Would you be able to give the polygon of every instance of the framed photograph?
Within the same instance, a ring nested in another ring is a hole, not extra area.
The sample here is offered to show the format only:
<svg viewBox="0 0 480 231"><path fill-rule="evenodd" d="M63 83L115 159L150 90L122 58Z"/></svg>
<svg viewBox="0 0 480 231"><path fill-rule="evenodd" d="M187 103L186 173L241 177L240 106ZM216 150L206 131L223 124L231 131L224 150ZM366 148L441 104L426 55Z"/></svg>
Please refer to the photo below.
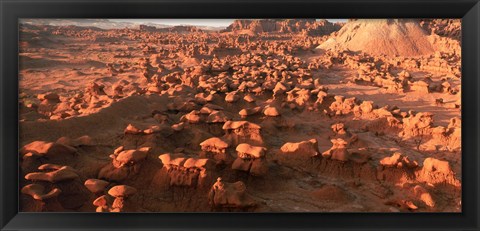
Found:
<svg viewBox="0 0 480 231"><path fill-rule="evenodd" d="M387 1L296 1L291 0L241 1L86 1L17 1L1 0L1 64L0 221L2 230L208 230L212 229L365 230L479 230L479 112L480 4L477 0Z"/></svg>

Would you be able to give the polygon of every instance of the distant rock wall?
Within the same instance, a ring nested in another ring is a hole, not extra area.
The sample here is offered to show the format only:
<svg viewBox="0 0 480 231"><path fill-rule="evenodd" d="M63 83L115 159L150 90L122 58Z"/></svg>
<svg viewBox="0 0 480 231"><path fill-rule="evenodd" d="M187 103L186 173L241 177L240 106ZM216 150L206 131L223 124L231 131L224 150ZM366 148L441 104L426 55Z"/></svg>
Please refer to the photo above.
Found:
<svg viewBox="0 0 480 231"><path fill-rule="evenodd" d="M143 25L139 25L139 29L140 31L157 32L167 32L180 33L193 32L197 32L201 31L200 29L194 26L176 26L165 28L158 28L153 26Z"/></svg>
<svg viewBox="0 0 480 231"><path fill-rule="evenodd" d="M337 31L342 27L338 24L334 24L325 20L316 21L315 19L267 19L253 20L247 19L249 20L236 20L222 32L232 32L245 30L249 30L255 33L269 32L288 33L298 33L302 32L308 35L313 36L320 36L327 35L333 32Z"/></svg>

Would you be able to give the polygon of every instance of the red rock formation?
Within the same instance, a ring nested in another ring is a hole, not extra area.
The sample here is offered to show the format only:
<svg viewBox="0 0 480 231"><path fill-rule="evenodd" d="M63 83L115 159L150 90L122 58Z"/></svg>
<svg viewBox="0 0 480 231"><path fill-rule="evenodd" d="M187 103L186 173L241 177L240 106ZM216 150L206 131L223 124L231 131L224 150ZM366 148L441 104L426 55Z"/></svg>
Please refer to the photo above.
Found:
<svg viewBox="0 0 480 231"><path fill-rule="evenodd" d="M246 30L255 33L270 33L274 32L285 33L296 33L304 31L308 36L320 36L327 35L340 29L341 26L338 24L334 24L325 20L316 21L315 19L289 19L285 20L281 19L276 20L270 19L262 19L258 20L236 20L224 30L221 32L233 32L242 31Z"/></svg>
<svg viewBox="0 0 480 231"><path fill-rule="evenodd" d="M448 37L460 41L461 37L461 20L455 19L422 19L420 23L420 24L426 31L442 36Z"/></svg>
<svg viewBox="0 0 480 231"><path fill-rule="evenodd" d="M216 183L213 185L209 194L210 203L215 207L227 207L242 208L255 206L255 202L246 192L246 187L244 183L240 181L234 182L236 183L231 183L223 182L221 178L218 178Z"/></svg>
<svg viewBox="0 0 480 231"><path fill-rule="evenodd" d="M364 52L374 55L384 55L393 56L397 55L406 56L426 55L434 53L434 48L428 40L426 31L423 30L417 21L412 20L394 19L375 19L371 20L363 19L351 20L342 27L335 38L332 38L319 46L320 49L347 50Z"/></svg>

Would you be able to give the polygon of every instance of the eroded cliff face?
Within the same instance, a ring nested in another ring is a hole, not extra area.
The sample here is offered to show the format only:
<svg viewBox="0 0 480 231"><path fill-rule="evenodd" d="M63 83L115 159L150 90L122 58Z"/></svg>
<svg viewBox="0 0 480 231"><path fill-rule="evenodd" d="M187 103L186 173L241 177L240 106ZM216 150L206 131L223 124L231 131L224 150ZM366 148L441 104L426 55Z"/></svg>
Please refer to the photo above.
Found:
<svg viewBox="0 0 480 231"><path fill-rule="evenodd" d="M422 19L420 23L420 24L424 29L430 33L431 33L457 40L457 41L461 41L461 20L455 19Z"/></svg>
<svg viewBox="0 0 480 231"><path fill-rule="evenodd" d="M262 19L258 20L235 20L231 25L226 28L223 32L231 32L245 30L249 30L255 33L276 33L274 32L283 33L305 33L310 36L320 36L327 35L340 29L342 27L338 24L331 23L325 20L316 21L315 19L280 19L276 20L272 19Z"/></svg>
<svg viewBox="0 0 480 231"><path fill-rule="evenodd" d="M143 31L154 32L166 32L181 33L196 32L200 32L203 31L194 26L176 26L164 28L158 28L153 26L143 25L139 25L139 30Z"/></svg>

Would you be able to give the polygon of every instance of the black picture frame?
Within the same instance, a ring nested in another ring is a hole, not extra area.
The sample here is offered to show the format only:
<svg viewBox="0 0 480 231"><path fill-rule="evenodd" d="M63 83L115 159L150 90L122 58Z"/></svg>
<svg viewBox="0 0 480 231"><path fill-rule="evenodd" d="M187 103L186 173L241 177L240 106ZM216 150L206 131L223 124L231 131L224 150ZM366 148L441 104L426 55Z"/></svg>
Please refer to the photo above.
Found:
<svg viewBox="0 0 480 231"><path fill-rule="evenodd" d="M62 0L0 0L1 45L0 110L0 129L1 133L0 148L0 230L175 230L210 230L217 229L246 230L271 230L276 229L301 230L480 230L479 217L479 176L480 86L480 3L476 0L317 0L258 0L229 1L209 0L159 0L155 1L145 0L138 1L130 0ZM18 36L18 18L462 18L462 199L463 212L459 213L263 213L72 213L19 213L18 208Z"/></svg>

